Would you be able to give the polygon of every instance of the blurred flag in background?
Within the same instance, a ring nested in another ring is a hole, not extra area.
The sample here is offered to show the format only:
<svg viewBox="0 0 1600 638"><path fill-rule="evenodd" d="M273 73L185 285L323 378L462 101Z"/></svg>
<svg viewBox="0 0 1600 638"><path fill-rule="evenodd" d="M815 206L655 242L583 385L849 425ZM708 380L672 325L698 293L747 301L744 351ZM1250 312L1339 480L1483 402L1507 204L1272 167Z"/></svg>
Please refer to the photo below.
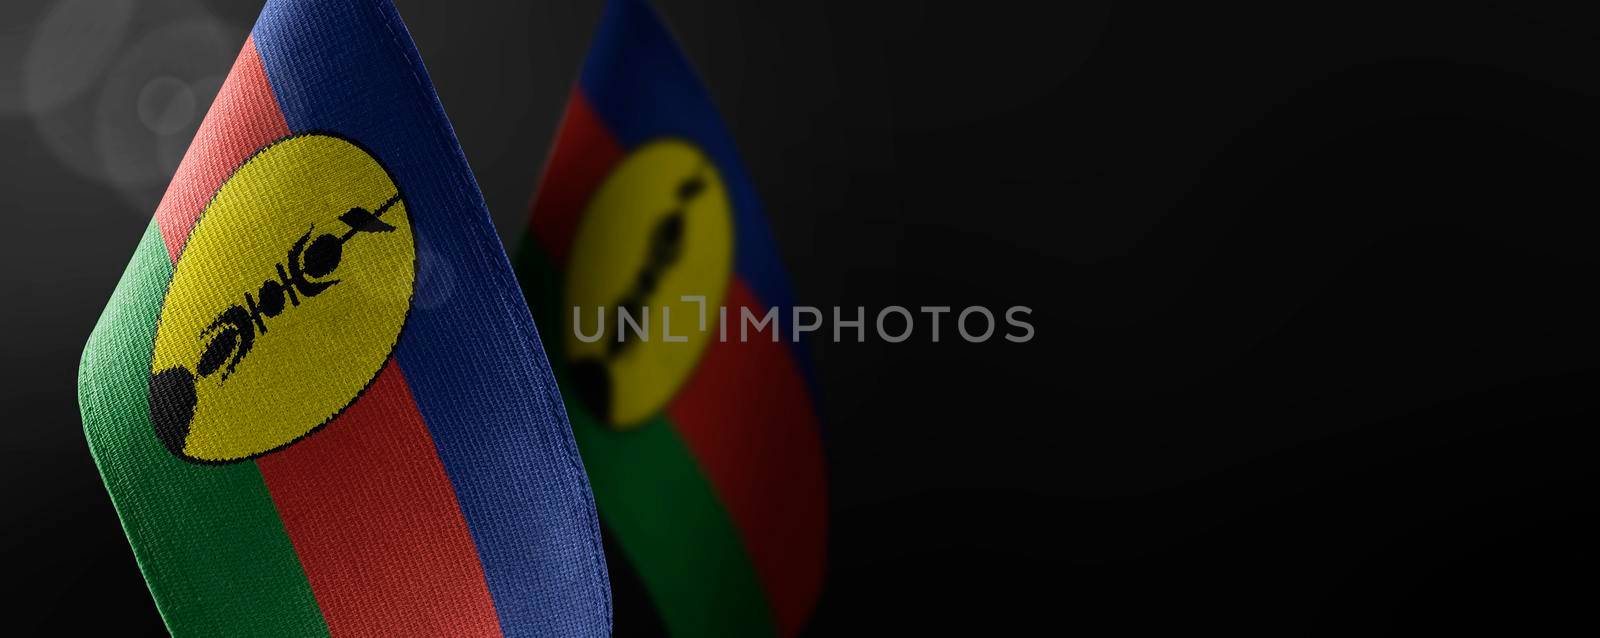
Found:
<svg viewBox="0 0 1600 638"><path fill-rule="evenodd" d="M483 202L408 33L389 0L269 0L206 116L82 356L79 397L90 447L163 618L175 635L394 636L608 636L610 600L594 505L551 371Z"/></svg>
<svg viewBox="0 0 1600 638"><path fill-rule="evenodd" d="M827 506L824 462L806 355L787 332L790 288L750 179L706 91L659 17L643 0L610 1L566 111L532 207L529 238L518 257L521 280L544 334L599 507L618 593L618 632L630 633L645 621L629 611L628 584L641 583L667 632L675 636L793 636L802 628L821 590L825 565ZM746 310L759 319L776 307L779 319L741 342L739 322ZM618 313L644 322L646 336L617 328Z"/></svg>

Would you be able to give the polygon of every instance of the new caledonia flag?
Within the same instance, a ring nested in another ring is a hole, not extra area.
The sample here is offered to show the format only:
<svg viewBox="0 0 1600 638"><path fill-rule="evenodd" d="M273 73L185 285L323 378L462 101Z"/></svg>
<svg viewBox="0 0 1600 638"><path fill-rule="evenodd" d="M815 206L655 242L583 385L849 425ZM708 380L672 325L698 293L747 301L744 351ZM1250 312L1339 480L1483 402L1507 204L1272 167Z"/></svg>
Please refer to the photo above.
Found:
<svg viewBox="0 0 1600 638"><path fill-rule="evenodd" d="M790 288L750 179L706 91L663 23L643 0L610 1L568 104L532 208L529 238L519 255L520 276L548 345L612 551L612 574L619 587L619 632L642 624L625 610L622 583L641 583L667 631L676 636L793 636L802 628L820 593L825 565L827 503L823 456L806 357L782 318L741 341L739 321L792 307ZM647 340L616 327L622 309L636 320L648 316Z"/></svg>
<svg viewBox="0 0 1600 638"><path fill-rule="evenodd" d="M89 444L161 614L174 635L381 636L606 636L610 630L610 598L597 519L583 468L538 336L473 179L406 29L388 0L269 0L190 148L83 353L79 396Z"/></svg>

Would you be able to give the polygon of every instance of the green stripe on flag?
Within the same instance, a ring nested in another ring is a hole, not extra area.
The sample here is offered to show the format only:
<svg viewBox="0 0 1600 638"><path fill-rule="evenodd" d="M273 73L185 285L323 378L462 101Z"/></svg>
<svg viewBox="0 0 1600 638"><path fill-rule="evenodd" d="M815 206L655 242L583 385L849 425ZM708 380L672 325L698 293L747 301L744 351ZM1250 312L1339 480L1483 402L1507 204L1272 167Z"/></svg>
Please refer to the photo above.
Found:
<svg viewBox="0 0 1600 638"><path fill-rule="evenodd" d="M619 433L597 422L563 384L563 398L590 481L600 515L644 583L671 635L682 637L717 636L770 636L776 634L762 587L735 528L691 454L669 421L660 415L636 429ZM518 272L558 381L565 379L559 275L533 241L527 241L518 254Z"/></svg>
<svg viewBox="0 0 1600 638"><path fill-rule="evenodd" d="M603 428L578 409L568 412L597 500L600 516L615 534L618 543L652 595L670 633L675 636L758 636L775 634L761 585L730 521L669 423L660 416L635 430L618 432Z"/></svg>
<svg viewBox="0 0 1600 638"><path fill-rule="evenodd" d="M328 630L270 496L254 463L213 466L192 465L170 454L155 436L148 413L148 378L156 325L172 266L157 225L152 222L89 340L80 365L79 394L86 436L140 566L169 630L176 635L327 636Z"/></svg>

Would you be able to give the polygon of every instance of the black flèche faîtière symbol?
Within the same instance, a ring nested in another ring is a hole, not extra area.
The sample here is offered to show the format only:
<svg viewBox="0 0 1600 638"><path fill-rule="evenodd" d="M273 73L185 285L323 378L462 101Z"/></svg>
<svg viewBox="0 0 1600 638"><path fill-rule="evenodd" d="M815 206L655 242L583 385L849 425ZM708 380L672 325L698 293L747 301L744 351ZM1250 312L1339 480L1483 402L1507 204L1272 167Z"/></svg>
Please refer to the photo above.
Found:
<svg viewBox="0 0 1600 638"><path fill-rule="evenodd" d="M244 305L234 304L223 311L200 333L200 339L209 341L196 366L198 376L207 377L224 367L221 378L224 382L250 351L258 334L264 335L268 330L266 319L278 316L289 306L298 307L302 298L312 298L338 283L339 279L327 279L338 267L342 258L343 244L360 233L391 232L395 227L381 220L381 216L400 199L397 193L373 212L356 206L338 217L348 228L342 235L320 234L313 239L314 225L288 248L286 263L275 264L277 279L266 279L254 295L244 292Z"/></svg>
<svg viewBox="0 0 1600 638"><path fill-rule="evenodd" d="M682 255L688 206L704 192L707 184L703 169L682 179L675 190L675 206L652 227L645 262L635 279L633 287L612 306L620 312L624 310L634 317L641 316L650 297L655 291L664 273L679 260ZM577 392L595 415L604 421L610 421L611 389L610 374L605 363L624 353L632 343L620 330L614 340L608 341L603 358L588 358L574 362L571 369Z"/></svg>
<svg viewBox="0 0 1600 638"><path fill-rule="evenodd" d="M243 303L230 305L197 335L205 344L193 372L183 366L175 366L152 374L150 395L166 397L152 411L156 429L165 443L176 453L180 451L197 402L196 384L198 380L220 373L219 381L225 382L250 352L257 337L268 332L268 319L279 316L289 307L298 307L305 300L315 297L341 281L332 276L342 261L344 244L362 233L387 233L397 229L380 218L401 199L398 192L374 210L354 206L337 218L347 227L342 234L323 233L312 237L316 229L314 224L288 248L284 263L275 264L275 277L266 279L255 292L243 292Z"/></svg>

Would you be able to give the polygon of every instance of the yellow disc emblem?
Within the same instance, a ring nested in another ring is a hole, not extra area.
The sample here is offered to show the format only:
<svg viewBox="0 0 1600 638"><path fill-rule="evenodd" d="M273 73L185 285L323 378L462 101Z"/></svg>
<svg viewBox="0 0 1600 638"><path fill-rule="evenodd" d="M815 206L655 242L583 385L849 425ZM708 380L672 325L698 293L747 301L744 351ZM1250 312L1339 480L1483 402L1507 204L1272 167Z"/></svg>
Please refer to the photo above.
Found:
<svg viewBox="0 0 1600 638"><path fill-rule="evenodd" d="M574 239L564 284L567 309L577 308L586 325L574 327L572 314L566 315L565 351L576 392L594 416L620 430L636 427L664 406L686 381L717 329L717 313L725 294L732 268L733 234L730 200L714 164L697 148L681 140L667 139L644 144L621 161L591 198ZM646 324L645 337L618 328L619 313ZM592 336L599 321L603 339L580 340L575 327ZM701 330L702 304L683 296L703 296L706 323ZM683 341L665 340L668 334Z"/></svg>
<svg viewBox="0 0 1600 638"><path fill-rule="evenodd" d="M279 140L256 153L223 184L193 229L174 268L159 319L151 367L150 410L156 433L169 450L185 460L207 463L237 462L283 448L332 420L367 388L391 355L409 311L416 271L414 242L406 204L393 178L372 155L348 140L328 134L302 134Z"/></svg>

